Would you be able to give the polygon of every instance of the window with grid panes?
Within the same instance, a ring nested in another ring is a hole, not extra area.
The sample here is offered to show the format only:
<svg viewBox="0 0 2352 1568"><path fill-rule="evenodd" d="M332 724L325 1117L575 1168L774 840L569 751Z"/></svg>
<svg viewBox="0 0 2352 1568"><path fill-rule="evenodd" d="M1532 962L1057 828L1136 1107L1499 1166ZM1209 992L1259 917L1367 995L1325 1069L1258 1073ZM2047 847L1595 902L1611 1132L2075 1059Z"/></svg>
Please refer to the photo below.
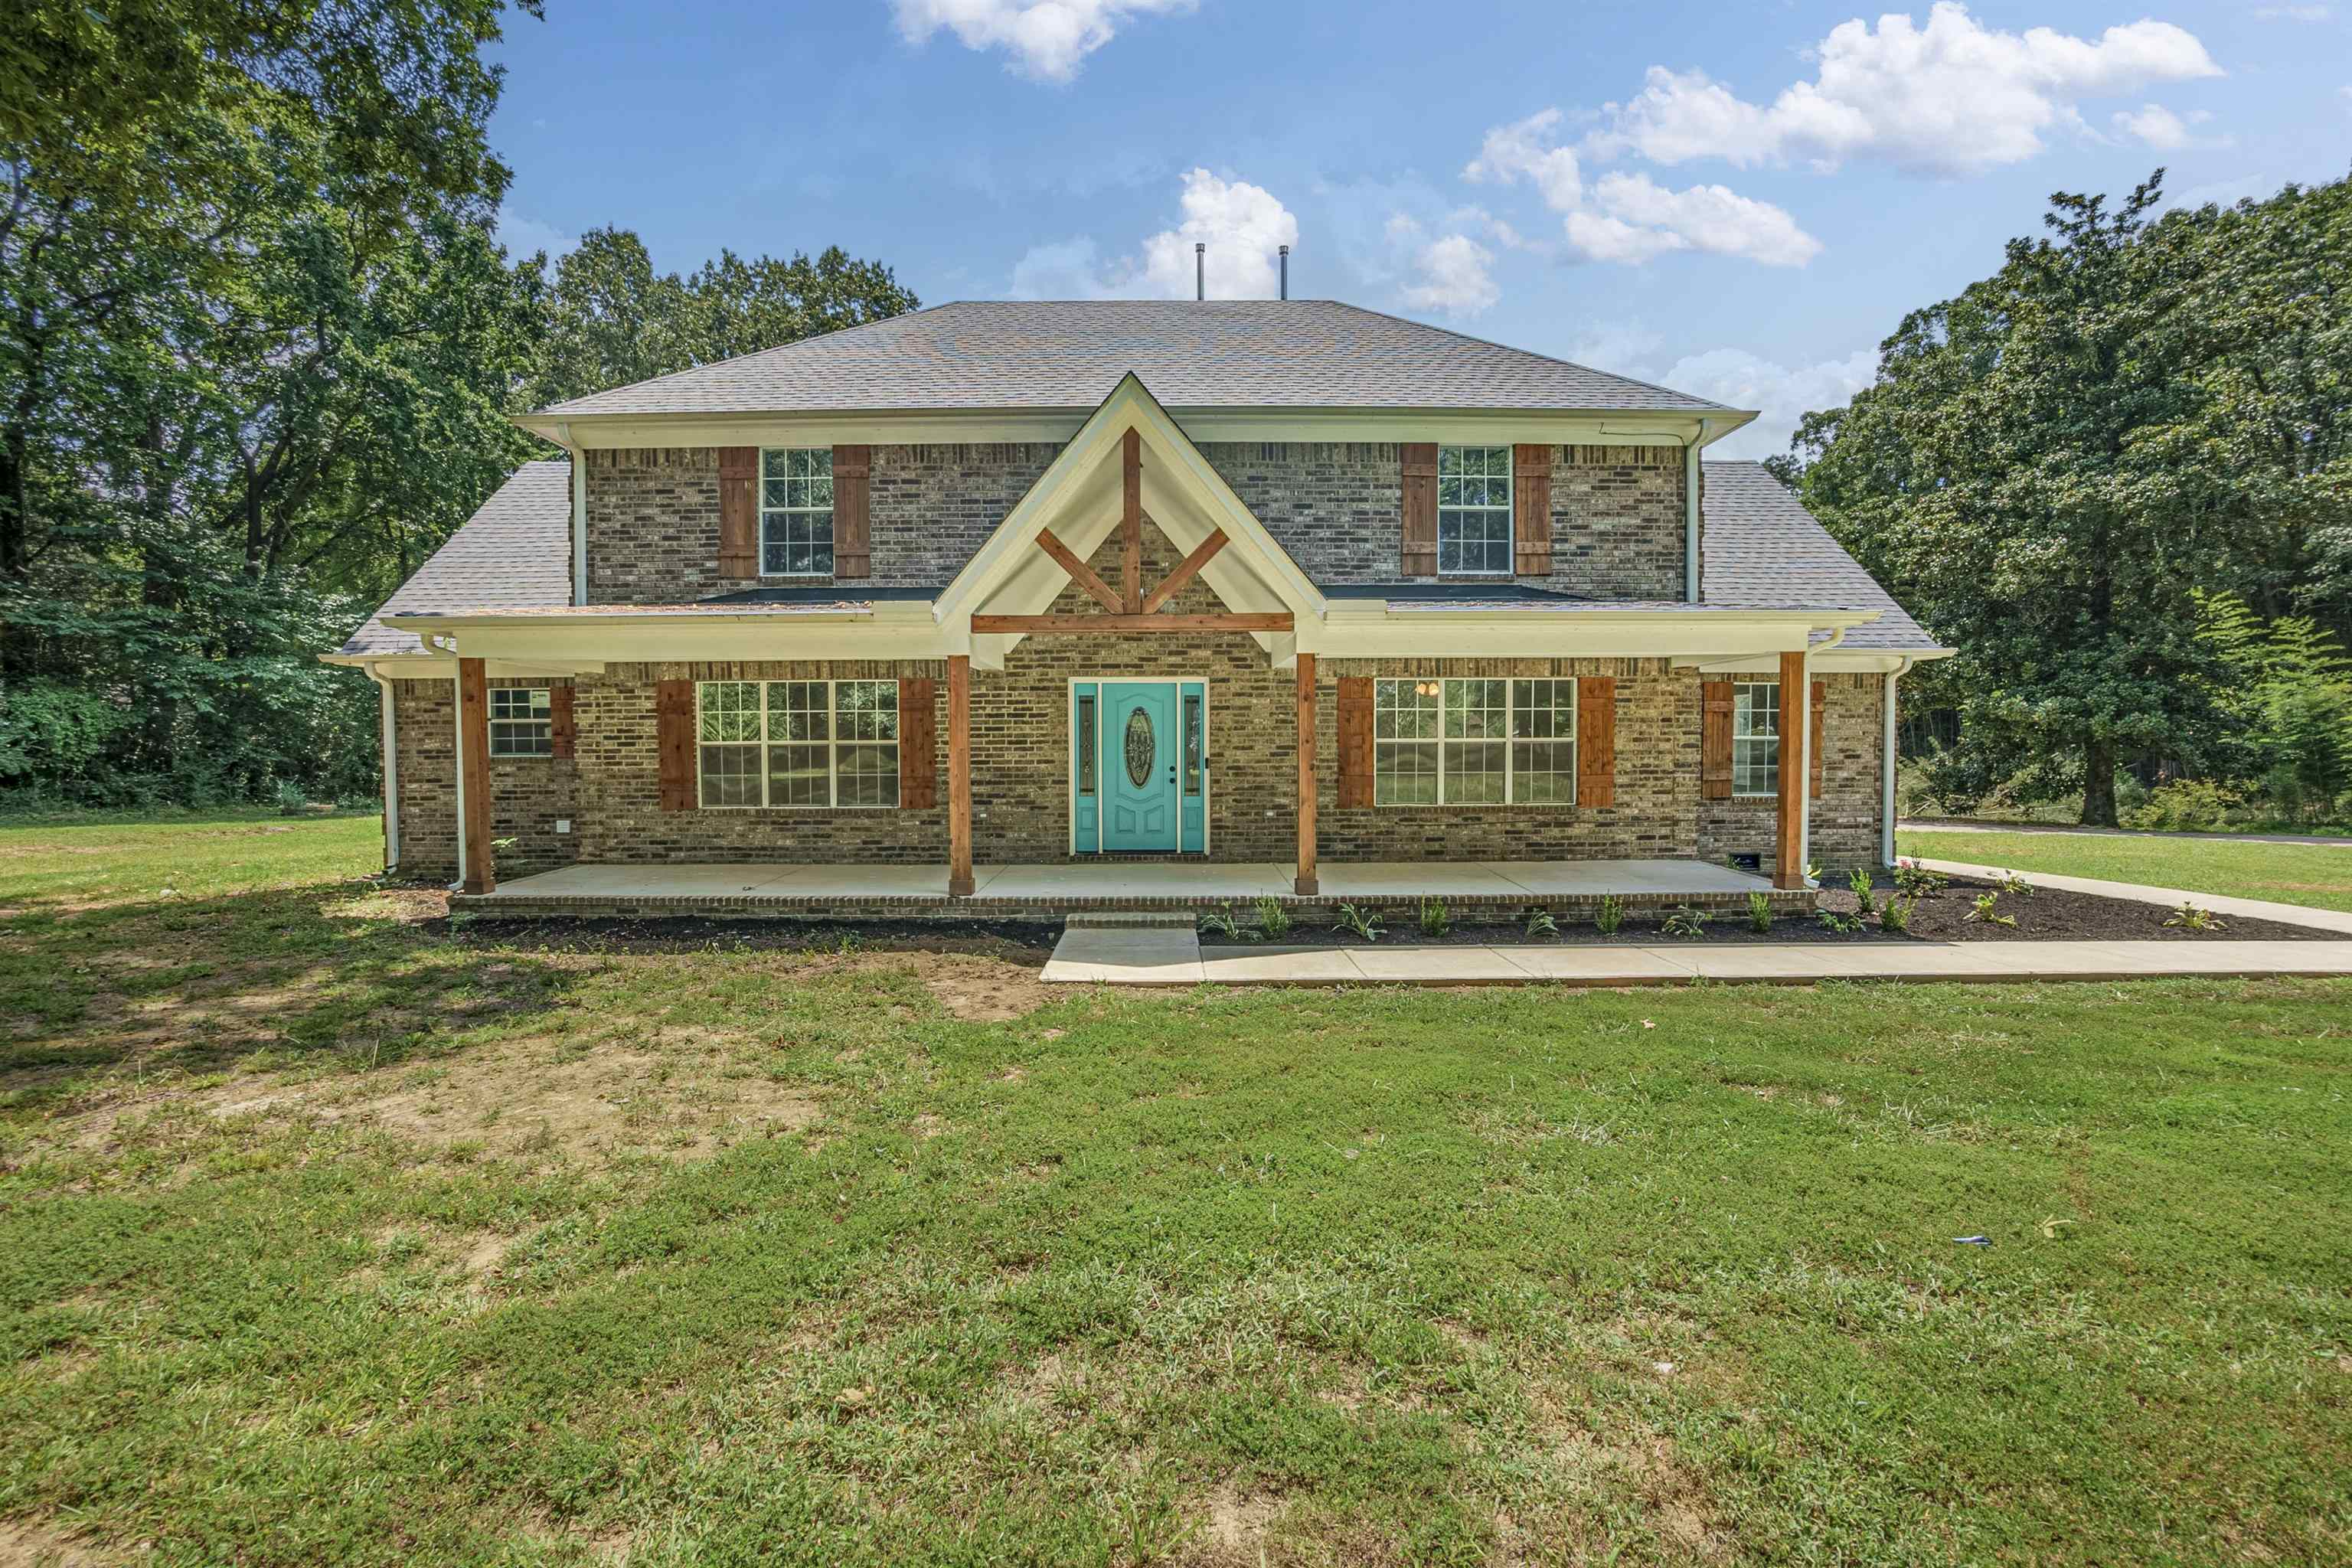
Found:
<svg viewBox="0 0 2352 1568"><path fill-rule="evenodd" d="M1508 575L1513 572L1512 450L1511 447L1439 447L1437 486L1438 570L1442 575Z"/></svg>
<svg viewBox="0 0 2352 1568"><path fill-rule="evenodd" d="M1465 679L1406 678L1377 679L1374 684L1374 800L1380 805L1573 805L1575 797L1576 682L1573 679Z"/></svg>
<svg viewBox="0 0 2352 1568"><path fill-rule="evenodd" d="M898 805L898 687L895 680L699 682L698 689L700 796L704 807L889 808Z"/></svg>
<svg viewBox="0 0 2352 1568"><path fill-rule="evenodd" d="M1781 691L1777 683L1741 683L1735 686L1732 743L1733 787L1735 795L1769 796L1778 795Z"/></svg>
<svg viewBox="0 0 2352 1568"><path fill-rule="evenodd" d="M765 448L761 455L761 572L765 576L830 576L834 570L834 500L832 448Z"/></svg>
<svg viewBox="0 0 2352 1568"><path fill-rule="evenodd" d="M494 757L545 757L552 755L551 700L548 688L492 688L488 692L488 754Z"/></svg>

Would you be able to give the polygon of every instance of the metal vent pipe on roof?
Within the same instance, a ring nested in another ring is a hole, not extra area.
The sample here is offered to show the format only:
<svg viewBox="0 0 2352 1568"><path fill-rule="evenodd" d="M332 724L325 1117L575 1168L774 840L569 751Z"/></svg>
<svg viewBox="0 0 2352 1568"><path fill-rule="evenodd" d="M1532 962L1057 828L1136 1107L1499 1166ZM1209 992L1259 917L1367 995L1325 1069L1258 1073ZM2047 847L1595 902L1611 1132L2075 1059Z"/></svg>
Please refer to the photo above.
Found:
<svg viewBox="0 0 2352 1568"><path fill-rule="evenodd" d="M1196 301L1205 300L1205 283L1204 262L1205 242L1196 242L1195 249L1196 258Z"/></svg>
<svg viewBox="0 0 2352 1568"><path fill-rule="evenodd" d="M1290 247L1286 244L1278 247L1280 278L1279 299L1287 300L1287 259Z"/></svg>

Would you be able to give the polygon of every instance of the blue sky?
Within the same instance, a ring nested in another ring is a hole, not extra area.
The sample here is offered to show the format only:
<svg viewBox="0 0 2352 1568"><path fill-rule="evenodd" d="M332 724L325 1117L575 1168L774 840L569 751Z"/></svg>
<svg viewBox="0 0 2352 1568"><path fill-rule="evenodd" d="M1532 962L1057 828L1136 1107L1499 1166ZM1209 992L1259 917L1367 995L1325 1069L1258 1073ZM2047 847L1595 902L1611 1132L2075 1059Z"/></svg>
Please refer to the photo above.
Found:
<svg viewBox="0 0 2352 1568"><path fill-rule="evenodd" d="M1903 313L1987 274L2054 189L2122 191L2161 163L2177 200L2225 200L2342 176L2352 155L2352 4L1948 4L1885 11L1799 3L1605 4L1378 0L671 0L665 5L550 0L546 23L516 17L497 54L509 73L493 138L517 172L502 224L510 245L559 249L589 226L634 227L664 268L689 269L725 246L746 255L841 247L887 261L927 304L961 298L1191 295L1192 241L1207 240L1212 295L1272 294L1276 244L1291 241L1293 294L1339 298L1765 410L1722 455L1777 451L1800 412L1849 396Z"/></svg>

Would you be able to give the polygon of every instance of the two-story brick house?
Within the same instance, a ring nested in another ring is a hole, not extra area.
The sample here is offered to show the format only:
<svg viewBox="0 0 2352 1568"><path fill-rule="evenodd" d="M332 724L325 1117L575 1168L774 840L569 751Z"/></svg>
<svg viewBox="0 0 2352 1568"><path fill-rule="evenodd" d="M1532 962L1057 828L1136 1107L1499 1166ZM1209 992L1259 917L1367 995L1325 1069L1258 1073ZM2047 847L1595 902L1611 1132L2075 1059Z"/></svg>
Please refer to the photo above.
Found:
<svg viewBox="0 0 2352 1568"><path fill-rule="evenodd" d="M388 861L477 893L583 890L585 868L662 868L669 899L760 893L981 909L1003 868L1046 868L1071 903L1140 889L1334 898L1352 868L1623 868L1624 891L1728 892L1748 882L1656 879L1658 868L1740 868L1800 890L1809 859L1843 868L1888 855L1895 678L1940 650L1759 466L1702 461L1703 448L1754 416L1692 396L1331 301L956 303L581 398L521 417L566 456L525 466L336 654L382 684ZM1171 882L1137 860L1221 868Z"/></svg>

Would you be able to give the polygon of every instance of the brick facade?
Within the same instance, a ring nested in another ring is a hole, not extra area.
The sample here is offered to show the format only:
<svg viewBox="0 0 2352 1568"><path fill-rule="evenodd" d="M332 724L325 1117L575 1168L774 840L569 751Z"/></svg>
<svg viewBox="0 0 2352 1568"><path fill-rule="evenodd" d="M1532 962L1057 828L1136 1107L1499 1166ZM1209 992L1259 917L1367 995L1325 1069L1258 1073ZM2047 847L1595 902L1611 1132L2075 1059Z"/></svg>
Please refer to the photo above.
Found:
<svg viewBox="0 0 2352 1568"><path fill-rule="evenodd" d="M1819 678L1824 685L1823 724L1824 778L1821 795L1813 801L1809 839L1811 858L1823 866L1826 879L1842 884L1846 873L1857 866L1878 866L1883 829L1884 675L1832 673ZM1755 853L1767 875L1777 870L1777 803L1771 798L1738 797L1702 802L1697 845L1700 858L1724 862L1736 853Z"/></svg>
<svg viewBox="0 0 2352 1568"><path fill-rule="evenodd" d="M455 681L446 679L395 680L394 687L401 846L398 868L405 876L449 881L457 876ZM492 837L514 843L495 852L499 875L520 876L556 868L580 858L583 825L576 816L577 763L550 757L491 759ZM569 680L492 681L491 688L568 685ZM557 823L570 819L572 832L558 833Z"/></svg>

